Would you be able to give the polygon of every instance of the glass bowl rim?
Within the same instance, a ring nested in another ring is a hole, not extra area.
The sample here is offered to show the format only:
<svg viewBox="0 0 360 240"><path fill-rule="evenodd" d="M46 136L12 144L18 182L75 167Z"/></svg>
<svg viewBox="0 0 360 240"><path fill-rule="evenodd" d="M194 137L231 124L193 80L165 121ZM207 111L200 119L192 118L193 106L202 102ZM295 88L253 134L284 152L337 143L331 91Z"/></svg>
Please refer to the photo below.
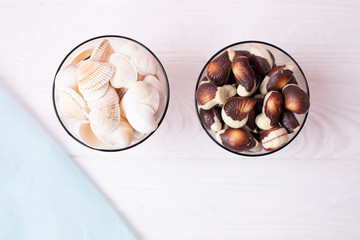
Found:
<svg viewBox="0 0 360 240"><path fill-rule="evenodd" d="M277 46L267 42L255 40L247 40L245 41L241 41L233 43L223 48L215 53L206 63L202 69L196 83L195 90L194 98L196 114L201 125L203 129L206 133L216 144L224 149L237 155L248 157L256 157L265 156L276 152L284 148L292 142L296 138L303 128L307 119L309 111L305 114L304 119L301 125L299 130L295 134L292 139L285 144L281 147L273 151L269 151L264 153L258 154L246 154L246 152L238 152L234 150L227 148L219 143L209 132L202 123L198 109L196 97L196 93L203 74L206 68L211 61L219 54L225 50L231 47L238 45L247 44L251 43L267 45L276 49L286 55L295 63L304 79L308 95L310 100L310 92L308 82L304 73L300 66L294 58L284 50Z"/></svg>
<svg viewBox="0 0 360 240"><path fill-rule="evenodd" d="M164 119L167 112L170 99L170 90L169 81L164 67L161 62L158 58L150 49L140 42L129 37L118 35L100 35L102 36L97 36L89 39L79 44L70 51L64 58L61 62L55 74L53 82L52 91L52 98L54 111L57 118L63 128L74 140L83 145L91 149L104 152L117 152L129 149L134 147L142 143L150 137L154 133L157 131ZM56 106L55 99L55 83L57 75L64 63L73 52L80 47L85 44L89 42L98 39L102 38L119 38L128 40L138 44L144 48L155 58L164 74L165 78L167 93L167 97L164 110L159 122L157 128L147 136L140 141L132 145L128 146L124 148L112 149L100 149L92 147L88 145L76 137L67 129L65 125L61 120Z"/></svg>

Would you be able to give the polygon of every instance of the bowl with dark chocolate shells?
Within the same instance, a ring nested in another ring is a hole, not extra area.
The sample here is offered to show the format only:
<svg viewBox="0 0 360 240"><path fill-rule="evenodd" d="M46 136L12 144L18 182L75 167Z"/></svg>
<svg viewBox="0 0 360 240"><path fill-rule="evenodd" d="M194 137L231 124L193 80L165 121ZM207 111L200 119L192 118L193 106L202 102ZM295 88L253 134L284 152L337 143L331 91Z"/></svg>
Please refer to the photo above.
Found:
<svg viewBox="0 0 360 240"><path fill-rule="evenodd" d="M295 139L305 124L310 105L309 87L305 76L299 65L290 55L280 48L269 43L257 41L244 41L229 45L216 53L206 64L201 72L196 85L195 94L195 103L197 115L203 128L210 138L223 148L236 154L247 156L262 156L270 154L282 149Z"/></svg>

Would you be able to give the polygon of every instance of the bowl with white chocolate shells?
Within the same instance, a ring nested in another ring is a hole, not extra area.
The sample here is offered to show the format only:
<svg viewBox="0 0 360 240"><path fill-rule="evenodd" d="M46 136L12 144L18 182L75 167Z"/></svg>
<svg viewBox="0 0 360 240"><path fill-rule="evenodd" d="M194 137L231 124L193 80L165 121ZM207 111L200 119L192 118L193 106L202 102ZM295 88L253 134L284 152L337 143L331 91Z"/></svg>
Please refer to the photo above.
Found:
<svg viewBox="0 0 360 240"><path fill-rule="evenodd" d="M204 130L218 145L233 153L246 156L264 156L275 152L283 148L296 138L306 121L310 105L309 87L305 75L296 61L287 53L278 47L268 43L259 41L244 41L229 45L218 52L207 62L201 72L196 85L195 94L195 103L197 115Z"/></svg>
<svg viewBox="0 0 360 240"><path fill-rule="evenodd" d="M61 124L68 134L77 141L90 148L102 151L121 151L135 146L146 140L160 125L166 113L169 101L169 85L166 73L159 59L144 45L130 38L114 35L107 35L90 39L78 45L64 58L55 75L53 86L53 102L56 115Z"/></svg>

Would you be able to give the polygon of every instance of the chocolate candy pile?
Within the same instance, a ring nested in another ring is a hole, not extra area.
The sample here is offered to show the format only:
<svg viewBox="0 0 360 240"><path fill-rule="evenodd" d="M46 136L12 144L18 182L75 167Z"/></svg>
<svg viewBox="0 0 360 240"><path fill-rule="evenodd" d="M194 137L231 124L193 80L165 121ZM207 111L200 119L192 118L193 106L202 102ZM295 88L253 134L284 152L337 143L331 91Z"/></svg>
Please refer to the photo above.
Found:
<svg viewBox="0 0 360 240"><path fill-rule="evenodd" d="M296 132L300 129L300 125L295 114L306 114L310 105L308 94L298 86L294 74L296 66L291 62L284 65L276 65L274 56L270 51L260 46L255 46L246 51L235 51L229 48L209 63L206 69L207 75L200 82L196 94L196 99L201 120L206 129L216 132L216 140L225 147L238 152L246 151L257 152L262 150L273 151L283 146L289 139L288 134Z"/></svg>

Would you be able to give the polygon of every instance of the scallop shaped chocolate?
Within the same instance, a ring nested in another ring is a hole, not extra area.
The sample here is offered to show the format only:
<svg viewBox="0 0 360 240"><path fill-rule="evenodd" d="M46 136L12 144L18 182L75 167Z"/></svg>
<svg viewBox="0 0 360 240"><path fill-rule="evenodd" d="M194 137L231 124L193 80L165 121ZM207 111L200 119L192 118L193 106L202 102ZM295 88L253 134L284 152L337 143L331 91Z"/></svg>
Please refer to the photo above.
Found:
<svg viewBox="0 0 360 240"><path fill-rule="evenodd" d="M218 131L222 129L222 121L220 111L218 108L213 108L209 110L200 109L199 112L200 118L203 124L206 128L206 129L214 131Z"/></svg>
<svg viewBox="0 0 360 240"><path fill-rule="evenodd" d="M294 79L293 74L293 73L295 69L295 65L291 63L288 64L274 67L267 75L262 82L260 86L260 90L262 94L266 94L268 92L273 90L277 91L281 90L284 86L288 84L291 79Z"/></svg>
<svg viewBox="0 0 360 240"><path fill-rule="evenodd" d="M254 72L251 66L250 65L249 60L248 58L244 56L240 56L240 57L234 59L233 63L232 64L232 70L234 74L236 82L238 86L237 92L239 96L241 96L245 97L251 95L256 89L256 81Z"/></svg>
<svg viewBox="0 0 360 240"><path fill-rule="evenodd" d="M269 130L263 131L260 136L262 144L264 148L265 149L271 151L275 150L281 147L287 142L288 138L288 134L285 128L276 127Z"/></svg>
<svg viewBox="0 0 360 240"><path fill-rule="evenodd" d="M270 72L270 71L275 65L275 60L273 54L268 50L260 46L254 46L249 49L251 56L250 60L252 65L254 65L259 72L260 74L265 75Z"/></svg>
<svg viewBox="0 0 360 240"><path fill-rule="evenodd" d="M224 104L221 114L223 120L229 127L234 128L239 128L245 125L248 119L248 115L251 110L252 110L256 103L256 100L250 98L234 97L230 99Z"/></svg>
<svg viewBox="0 0 360 240"><path fill-rule="evenodd" d="M208 110L215 106L216 105L225 103L227 98L227 93L224 87L219 87L211 83L206 82L200 84L197 90L196 95L197 102L202 109Z"/></svg>
<svg viewBox="0 0 360 240"><path fill-rule="evenodd" d="M284 110L281 115L279 121L279 122L283 128L284 127L287 131L288 133L292 133L298 131L300 127L300 125L293 112L292 112L288 110Z"/></svg>
<svg viewBox="0 0 360 240"><path fill-rule="evenodd" d="M237 151L247 151L254 148L256 145L256 141L253 137L248 131L241 129L233 129L229 128L231 129L224 129L216 133L216 139L219 143L228 148Z"/></svg>
<svg viewBox="0 0 360 240"><path fill-rule="evenodd" d="M210 62L207 67L207 75L210 81L216 85L222 85L226 83L228 81L229 75L231 68L231 60L230 62L228 51L223 52L221 55Z"/></svg>
<svg viewBox="0 0 360 240"><path fill-rule="evenodd" d="M287 84L282 90L282 92L284 96L284 107L289 110L295 113L300 114L304 114L308 111L310 106L310 102L308 94L299 87L298 85L294 84Z"/></svg>

